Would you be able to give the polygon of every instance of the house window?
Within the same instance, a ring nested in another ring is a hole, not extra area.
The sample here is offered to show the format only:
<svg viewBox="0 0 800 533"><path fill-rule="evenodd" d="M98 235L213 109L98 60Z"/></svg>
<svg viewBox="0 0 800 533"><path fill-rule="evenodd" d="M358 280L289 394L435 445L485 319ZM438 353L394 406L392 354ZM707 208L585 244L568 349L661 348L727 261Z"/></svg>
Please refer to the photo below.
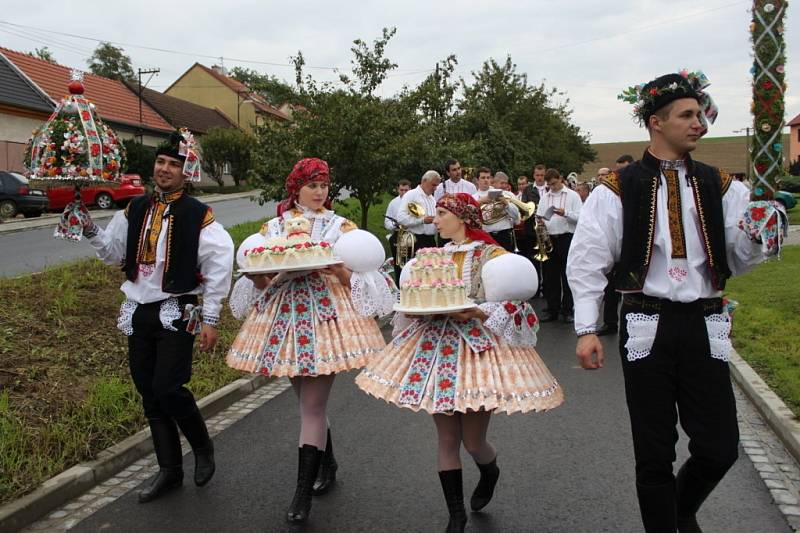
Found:
<svg viewBox="0 0 800 533"><path fill-rule="evenodd" d="M230 164L227 161L223 166L223 174L230 174L231 172Z"/></svg>

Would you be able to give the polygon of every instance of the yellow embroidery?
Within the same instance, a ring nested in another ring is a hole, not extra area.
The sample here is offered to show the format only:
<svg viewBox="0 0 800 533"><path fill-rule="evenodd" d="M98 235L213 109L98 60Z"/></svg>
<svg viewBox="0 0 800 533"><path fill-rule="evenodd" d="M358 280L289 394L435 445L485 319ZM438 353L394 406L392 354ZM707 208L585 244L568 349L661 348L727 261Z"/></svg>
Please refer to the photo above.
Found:
<svg viewBox="0 0 800 533"><path fill-rule="evenodd" d="M621 194L621 186L619 177L616 172L612 172L608 175L600 178L600 183L604 185L617 195L620 196Z"/></svg>
<svg viewBox="0 0 800 533"><path fill-rule="evenodd" d="M215 217L213 213L213 210L209 207L206 211L203 222L202 223L201 228L205 228L206 227L215 221Z"/></svg>
<svg viewBox="0 0 800 533"><path fill-rule="evenodd" d="M709 264L710 267L714 268L714 258L712 254L709 237L708 237L706 221L702 204L700 198L698 182L696 177L692 177L693 190L694 194L695 202L700 222L701 230Z"/></svg>
<svg viewBox="0 0 800 533"><path fill-rule="evenodd" d="M652 247L654 239L657 198L657 194L659 179L656 175L651 182L651 190L650 215L648 231L647 250L645 262L645 265L649 265L652 255Z"/></svg>
<svg viewBox="0 0 800 533"><path fill-rule="evenodd" d="M353 230L358 229L358 226L352 221L345 219L340 226L340 229L341 233L346 233Z"/></svg>
<svg viewBox="0 0 800 533"><path fill-rule="evenodd" d="M669 229L672 247L671 258L687 258L685 235L682 217L682 209L680 191L680 184L678 171L674 169L662 169L667 185L667 198Z"/></svg>
<svg viewBox="0 0 800 533"><path fill-rule="evenodd" d="M733 181L733 177L728 173L724 171L720 170L721 188L721 194L724 195L727 191Z"/></svg>

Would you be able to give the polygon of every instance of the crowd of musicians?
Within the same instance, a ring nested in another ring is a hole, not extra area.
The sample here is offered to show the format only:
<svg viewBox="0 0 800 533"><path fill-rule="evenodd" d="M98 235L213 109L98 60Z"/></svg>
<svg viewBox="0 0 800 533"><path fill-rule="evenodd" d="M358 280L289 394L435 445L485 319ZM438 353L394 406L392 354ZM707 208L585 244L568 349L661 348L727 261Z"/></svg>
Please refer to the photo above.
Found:
<svg viewBox="0 0 800 533"><path fill-rule="evenodd" d="M573 299L566 273L567 257L582 205L596 185L611 172L611 168L601 167L591 179L579 183L574 172L564 176L559 170L540 164L533 165L532 176L520 175L515 181L504 172L486 167L463 167L459 161L451 158L443 166L444 179L437 171L429 171L423 175L418 186L412 189L412 182L404 178L397 183L396 195L388 205L384 219L384 227L391 232L387 237L394 255L396 279L399 283L400 268L413 256L417 249L445 244L446 240L437 234L433 222L437 201L446 194L469 193L480 205L484 230L507 251L521 255L533 263L538 274L539 286L536 296L547 301L541 322L557 321L573 322ZM604 306L604 322L598 333L604 335L617 331L618 294L609 283ZM633 157L626 154L615 160L614 171L618 170L633 162Z"/></svg>

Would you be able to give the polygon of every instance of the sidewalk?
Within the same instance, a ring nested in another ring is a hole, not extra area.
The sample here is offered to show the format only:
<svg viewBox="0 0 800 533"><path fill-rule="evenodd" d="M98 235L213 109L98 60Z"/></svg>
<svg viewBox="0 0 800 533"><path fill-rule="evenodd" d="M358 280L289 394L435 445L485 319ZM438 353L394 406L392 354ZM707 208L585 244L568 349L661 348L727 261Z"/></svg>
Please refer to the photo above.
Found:
<svg viewBox="0 0 800 533"><path fill-rule="evenodd" d="M10 221L6 221L0 224L0 234L5 233L16 232L45 227L53 226L62 214L58 213L48 213L36 218L22 219L15 219ZM205 203L212 203L224 201L257 196L261 194L261 190L254 190L245 192L226 194L211 194L196 197ZM95 209L90 210L92 217L95 221L100 220L109 219L116 213L118 209L109 209L105 210Z"/></svg>

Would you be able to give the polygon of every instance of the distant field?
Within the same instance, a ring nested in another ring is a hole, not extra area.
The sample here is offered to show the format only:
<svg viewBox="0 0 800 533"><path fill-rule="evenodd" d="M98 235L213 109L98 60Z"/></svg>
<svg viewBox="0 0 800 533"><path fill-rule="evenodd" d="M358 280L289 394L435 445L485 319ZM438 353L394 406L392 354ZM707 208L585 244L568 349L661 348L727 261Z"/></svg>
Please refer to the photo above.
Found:
<svg viewBox="0 0 800 533"><path fill-rule="evenodd" d="M722 137L704 138L700 143L697 149L692 155L696 159L730 172L746 172L747 164L747 149L745 136ZM645 141L602 143L593 144L592 148L598 153L594 161L585 165L584 173L578 177L582 180L588 179L596 175L597 168L604 167L613 168L615 160L623 154L630 154L636 159L640 158L649 143ZM789 137L787 133L782 141L788 156Z"/></svg>

